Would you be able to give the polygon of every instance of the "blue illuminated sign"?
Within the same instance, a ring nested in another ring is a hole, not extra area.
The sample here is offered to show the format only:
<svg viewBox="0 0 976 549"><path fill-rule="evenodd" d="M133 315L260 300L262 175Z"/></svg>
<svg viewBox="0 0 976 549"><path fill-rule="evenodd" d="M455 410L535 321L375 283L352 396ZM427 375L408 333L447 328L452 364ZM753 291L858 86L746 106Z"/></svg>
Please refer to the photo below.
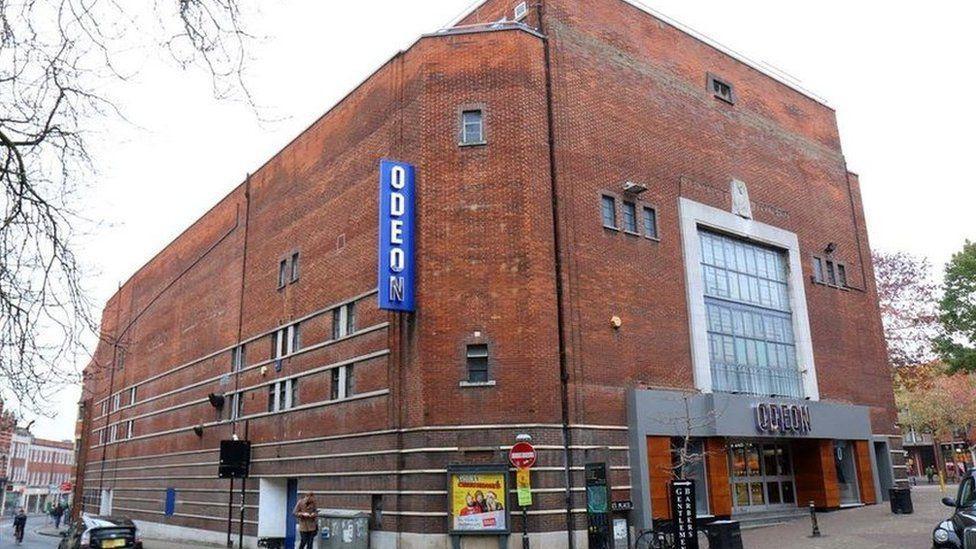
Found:
<svg viewBox="0 0 976 549"><path fill-rule="evenodd" d="M415 194L415 169L411 164L381 159L380 170L379 228L378 292L380 309L407 312L415 311L414 292L415 274L414 270L415 232L414 214Z"/></svg>

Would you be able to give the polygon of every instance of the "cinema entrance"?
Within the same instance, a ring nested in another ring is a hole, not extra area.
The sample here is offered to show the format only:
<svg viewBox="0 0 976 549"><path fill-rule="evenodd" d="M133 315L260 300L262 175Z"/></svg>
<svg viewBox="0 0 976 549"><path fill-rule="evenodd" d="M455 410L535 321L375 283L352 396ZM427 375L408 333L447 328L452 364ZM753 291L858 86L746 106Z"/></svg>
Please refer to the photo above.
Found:
<svg viewBox="0 0 976 549"><path fill-rule="evenodd" d="M791 451L788 443L780 441L769 442L736 440L728 443L728 457L733 514L750 512L792 509L797 506Z"/></svg>
<svg viewBox="0 0 976 549"><path fill-rule="evenodd" d="M887 437L871 433L870 411L865 407L841 403L718 393L707 394L635 389L629 398L630 480L637 527L650 528L655 520L670 519L667 485L682 466L676 461L681 455L699 454L692 467L684 466L684 477L696 481L696 510L700 517L736 517L755 520L797 512L811 503L820 510L878 503L882 499L880 474L891 475L890 469L879 473L875 447L888 448Z"/></svg>

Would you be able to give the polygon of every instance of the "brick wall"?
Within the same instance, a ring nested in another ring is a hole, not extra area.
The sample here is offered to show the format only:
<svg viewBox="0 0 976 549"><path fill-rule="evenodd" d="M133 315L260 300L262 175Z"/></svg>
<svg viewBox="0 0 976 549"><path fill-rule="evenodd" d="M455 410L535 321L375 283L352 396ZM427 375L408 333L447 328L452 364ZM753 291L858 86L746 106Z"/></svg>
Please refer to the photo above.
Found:
<svg viewBox="0 0 976 549"><path fill-rule="evenodd" d="M875 433L894 433L894 405L887 373L858 181L843 161L833 110L619 0L546 0L541 30L475 28L429 36L395 57L255 172L123 285L102 313L103 340L85 374L86 419L82 424L85 494L114 487L116 506L142 519L220 531L226 481L215 480L217 442L245 429L255 445L254 476L296 476L302 490L316 490L322 506L369 510L372 494L382 494L385 531L444 532L445 467L457 462L504 461L504 450L518 432L531 432L540 448L538 510L529 520L531 530L565 530L566 467L573 487L582 486L582 462L607 451L616 498L628 497L625 391L639 385L693 388L684 274L677 206L679 196L728 210L731 178L747 182L757 220L797 233L805 257L834 242L852 287L845 291L807 282L806 291L822 398L871 406ZM391 315L375 308L377 164L383 156L417 165L417 314ZM624 180L648 186L639 203L658 209L659 240L605 230L600 221L599 199L605 192L619 197ZM459 112L469 105L485 109L487 146L458 146ZM298 410L267 415L267 384L299 375ZM465 345L488 344L491 386L465 387ZM276 363L271 360L271 331L300 320L303 351ZM330 401L331 368L355 360L356 400ZM332 342L332 309L355 301L358 334ZM211 407L207 396L242 390L246 425ZM490 0L460 21L465 26L511 17L512 2ZM705 86L709 71L733 83L738 100L732 106L711 96ZM278 264L299 251L302 265L299 280L277 289ZM98 430L134 421L133 438L99 445ZM188 494L174 517L161 516L162 493L169 486ZM242 341L246 349L244 371L231 372L232 351ZM560 334L565 341L566 384L561 384ZM248 507L246 532L255 531L257 507ZM575 491L569 508L583 508L582 492ZM558 259L563 300L556 304ZM246 498L259 503L253 482ZM611 316L622 318L620 329L610 327ZM534 9L525 23L540 25Z"/></svg>

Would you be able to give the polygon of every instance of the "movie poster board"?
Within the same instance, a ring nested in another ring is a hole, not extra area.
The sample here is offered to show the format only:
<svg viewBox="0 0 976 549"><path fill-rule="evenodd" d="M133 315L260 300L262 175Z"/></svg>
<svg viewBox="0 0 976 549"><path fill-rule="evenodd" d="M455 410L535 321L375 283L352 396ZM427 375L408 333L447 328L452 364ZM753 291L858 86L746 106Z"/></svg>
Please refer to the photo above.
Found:
<svg viewBox="0 0 976 549"><path fill-rule="evenodd" d="M507 535L511 531L509 509L509 473L507 464L490 464L488 465L452 465L448 467L448 485L449 533L453 535L473 534L478 535Z"/></svg>

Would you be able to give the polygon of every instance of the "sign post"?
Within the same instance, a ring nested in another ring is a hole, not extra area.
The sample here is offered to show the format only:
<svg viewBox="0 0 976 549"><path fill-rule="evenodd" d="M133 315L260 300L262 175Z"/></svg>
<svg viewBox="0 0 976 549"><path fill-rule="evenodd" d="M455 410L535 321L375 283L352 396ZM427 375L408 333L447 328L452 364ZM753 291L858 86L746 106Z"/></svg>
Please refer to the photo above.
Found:
<svg viewBox="0 0 976 549"><path fill-rule="evenodd" d="M519 441L510 449L509 456L510 463L516 468L516 487L518 503L522 511L522 545L523 549L530 549L530 544L527 531L527 508L532 505L531 483L530 468L535 464L537 456L535 449L529 441L529 435L519 435Z"/></svg>

